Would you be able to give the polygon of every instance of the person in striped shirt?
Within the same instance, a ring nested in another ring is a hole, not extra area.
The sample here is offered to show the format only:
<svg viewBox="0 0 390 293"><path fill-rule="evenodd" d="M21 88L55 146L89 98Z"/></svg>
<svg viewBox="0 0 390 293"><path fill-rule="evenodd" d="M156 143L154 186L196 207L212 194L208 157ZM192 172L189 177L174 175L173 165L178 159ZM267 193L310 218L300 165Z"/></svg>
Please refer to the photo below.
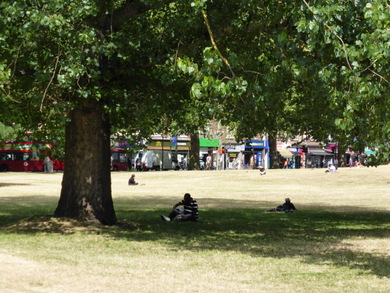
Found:
<svg viewBox="0 0 390 293"><path fill-rule="evenodd" d="M199 218L198 205L196 200L192 198L190 194L186 193L184 196L183 200L174 205L172 210L168 216L162 215L161 216L162 220L170 222L173 221L183 222L186 221L197 221ZM181 206L184 208L179 208L179 206Z"/></svg>

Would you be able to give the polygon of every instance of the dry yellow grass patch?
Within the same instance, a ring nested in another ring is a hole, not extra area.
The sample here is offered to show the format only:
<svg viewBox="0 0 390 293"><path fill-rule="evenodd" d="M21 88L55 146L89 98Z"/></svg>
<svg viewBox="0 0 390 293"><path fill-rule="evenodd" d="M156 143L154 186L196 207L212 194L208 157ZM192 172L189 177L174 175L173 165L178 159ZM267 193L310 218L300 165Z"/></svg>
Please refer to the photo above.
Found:
<svg viewBox="0 0 390 293"><path fill-rule="evenodd" d="M306 170L269 170L266 176L260 176L258 170L222 171L136 172L136 179L141 185L128 187L127 182L132 172L112 172L112 193L119 220L130 221L137 216L141 226L135 228L124 225L117 227L105 227L51 217L60 196L62 174L26 173L0 173L0 219L8 224L0 226L0 292L11 293L82 292L158 292L171 291L247 293L258 292L387 292L390 287L389 260L390 239L387 230L390 218L390 165L376 168L351 169L342 167L336 174L326 174L322 169ZM178 226L160 221L158 212L166 211L187 192L191 193L198 201L204 220L198 223ZM300 211L292 214L265 214L265 210L283 202L289 196ZM231 218L231 212L240 211L244 220ZM347 222L363 214L373 218L360 217L352 224ZM223 222L213 218L216 214L224 218ZM279 240L278 227L285 233ZM195 285L187 289L192 280Z"/></svg>

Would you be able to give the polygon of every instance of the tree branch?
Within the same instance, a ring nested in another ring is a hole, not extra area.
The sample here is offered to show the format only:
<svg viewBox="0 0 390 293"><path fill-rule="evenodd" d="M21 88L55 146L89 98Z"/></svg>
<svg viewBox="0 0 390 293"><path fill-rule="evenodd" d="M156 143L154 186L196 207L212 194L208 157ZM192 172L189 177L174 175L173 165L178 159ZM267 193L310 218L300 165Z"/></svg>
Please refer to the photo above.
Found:
<svg viewBox="0 0 390 293"><path fill-rule="evenodd" d="M347 63L350 70L353 70L351 65L349 61L348 53L346 49L345 44L343 40L330 26L325 23L324 24L324 25L330 32L334 34L341 43L343 48L343 50L345 54L345 58ZM314 16L314 14L310 6L306 0L303 0L303 1L309 10L311 12L312 12Z"/></svg>
<svg viewBox="0 0 390 293"><path fill-rule="evenodd" d="M59 54L56 58L55 66L53 72L52 76L49 82L46 87L41 101L40 108L40 112L42 112L43 108L43 104L49 88L52 83L57 72L57 67L59 63L60 57L60 55Z"/></svg>
<svg viewBox="0 0 390 293"><path fill-rule="evenodd" d="M210 38L210 40L214 49L215 49L219 56L222 60L229 68L233 76L234 76L234 73L228 61L222 54L218 48L218 47L215 41L211 27L208 20L207 14L205 10L202 10L202 15L206 25Z"/></svg>
<svg viewBox="0 0 390 293"><path fill-rule="evenodd" d="M390 81L386 79L386 78L382 76L370 69L368 69L371 73L377 76L381 79L388 83L390 83Z"/></svg>
<svg viewBox="0 0 390 293"><path fill-rule="evenodd" d="M22 102L19 100L17 100L12 98L10 93L7 93L4 89L0 88L0 90L4 93L5 97L6 97L12 101L19 104Z"/></svg>
<svg viewBox="0 0 390 293"><path fill-rule="evenodd" d="M349 61L348 53L347 52L344 41L343 40L330 26L325 23L324 22L324 26L336 36L341 43L345 54L346 61L350 70L353 71L353 69ZM386 78L377 73L370 69L378 60L374 60L368 67L358 73L361 73L368 70L369 71L380 78L380 79L386 81L384 82L390 83ZM303 0L303 1L309 10L314 14L310 6L306 0ZM389 4L387 8L389 8L390 7Z"/></svg>

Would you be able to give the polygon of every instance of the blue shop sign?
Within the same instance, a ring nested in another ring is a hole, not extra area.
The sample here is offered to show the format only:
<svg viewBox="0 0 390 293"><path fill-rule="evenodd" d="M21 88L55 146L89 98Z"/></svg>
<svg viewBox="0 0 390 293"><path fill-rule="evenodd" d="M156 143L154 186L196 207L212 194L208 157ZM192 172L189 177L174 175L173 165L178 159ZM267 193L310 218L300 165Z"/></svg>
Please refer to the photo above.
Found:
<svg viewBox="0 0 390 293"><path fill-rule="evenodd" d="M269 145L268 141L258 140L251 140L249 141L245 141L245 150L247 151L252 149L254 150L265 149L269 149Z"/></svg>

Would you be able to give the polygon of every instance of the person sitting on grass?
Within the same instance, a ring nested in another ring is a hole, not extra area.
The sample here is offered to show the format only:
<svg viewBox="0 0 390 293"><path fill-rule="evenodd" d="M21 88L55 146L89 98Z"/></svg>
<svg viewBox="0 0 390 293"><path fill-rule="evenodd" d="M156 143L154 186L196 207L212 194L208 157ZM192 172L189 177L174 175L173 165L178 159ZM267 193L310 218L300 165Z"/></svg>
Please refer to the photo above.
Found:
<svg viewBox="0 0 390 293"><path fill-rule="evenodd" d="M128 182L128 185L138 185L138 184L135 180L135 176L136 175L132 174Z"/></svg>
<svg viewBox="0 0 390 293"><path fill-rule="evenodd" d="M186 193L184 196L183 200L174 205L172 210L168 216L162 215L161 216L162 220L170 222L173 221L183 222L186 221L197 221L199 218L198 205L196 200L192 198L190 194ZM183 209L179 208L179 206L183 206Z"/></svg>
<svg viewBox="0 0 390 293"><path fill-rule="evenodd" d="M266 171L264 167L262 166L260 166L258 167L260 171L260 175L265 175L266 173Z"/></svg>
<svg viewBox="0 0 390 293"><path fill-rule="evenodd" d="M284 203L281 205L277 206L277 207L270 210L268 211L273 212L291 212L296 211L296 209L294 205L290 200L290 198L286 198Z"/></svg>
<svg viewBox="0 0 390 293"><path fill-rule="evenodd" d="M333 172L331 173L336 172L336 169L334 165L332 164L330 164L328 168L325 172Z"/></svg>

